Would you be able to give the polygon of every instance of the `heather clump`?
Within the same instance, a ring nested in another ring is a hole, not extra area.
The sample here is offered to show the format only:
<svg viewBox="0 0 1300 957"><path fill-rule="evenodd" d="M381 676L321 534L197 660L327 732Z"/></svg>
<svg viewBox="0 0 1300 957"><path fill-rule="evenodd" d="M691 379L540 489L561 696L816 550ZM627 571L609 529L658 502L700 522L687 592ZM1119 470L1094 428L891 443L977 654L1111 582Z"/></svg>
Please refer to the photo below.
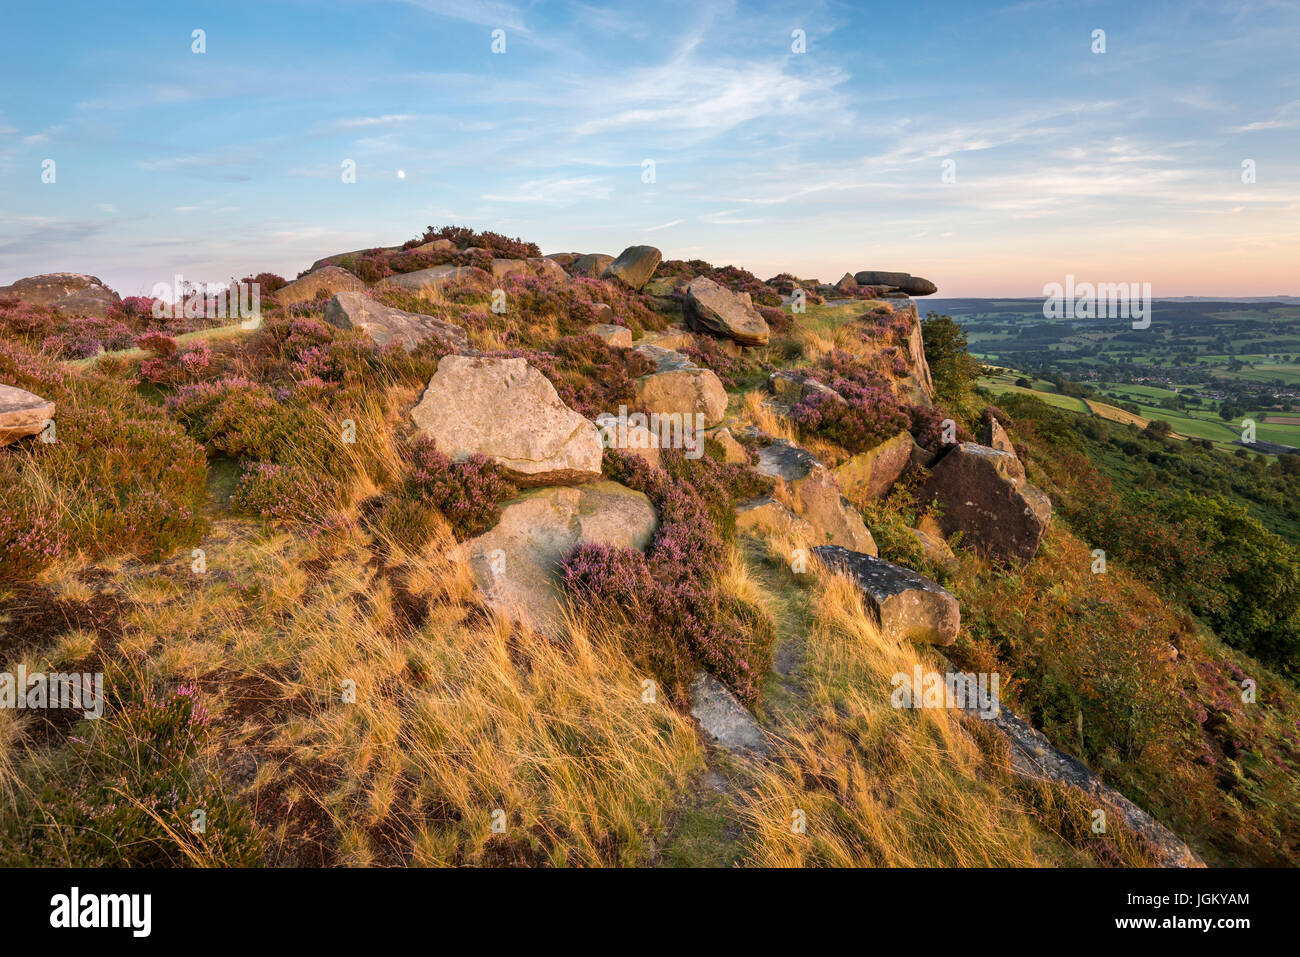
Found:
<svg viewBox="0 0 1300 957"><path fill-rule="evenodd" d="M713 371L727 389L741 388L756 381L762 372L762 364L751 354L737 355L727 351L718 339L705 335L695 336L692 344L678 350L698 365Z"/></svg>
<svg viewBox="0 0 1300 957"><path fill-rule="evenodd" d="M484 455L474 455L461 462L453 462L451 458L438 450L434 441L430 437L420 436L402 451L407 470L403 491L405 497L418 500L437 508L447 520L457 538L463 540L482 533L495 525L499 514L499 503L514 496L518 490L507 478L503 469Z"/></svg>
<svg viewBox="0 0 1300 957"><path fill-rule="evenodd" d="M215 381L184 385L168 399L168 406L195 438L210 449L236 459L275 461L287 454L302 440L309 430L308 418L297 404L278 401L266 386L240 377L228 376Z"/></svg>
<svg viewBox="0 0 1300 957"><path fill-rule="evenodd" d="M409 242L414 245L429 243L439 239L450 240L457 248L476 247L483 248L494 254L497 258L524 259L541 256L540 248L534 243L526 242L519 238L513 238L491 231L477 232L470 228L449 225L438 228L428 227L422 236Z"/></svg>
<svg viewBox="0 0 1300 957"><path fill-rule="evenodd" d="M140 373L144 379L158 386L174 386L184 382L192 382L204 377L212 366L213 354L211 347L206 341L200 339L184 350L179 349L174 339L161 332L151 332L135 339L135 345L151 354L141 362Z"/></svg>
<svg viewBox="0 0 1300 957"><path fill-rule="evenodd" d="M338 484L328 477L315 474L301 465L266 462L246 463L231 501L233 509L257 515L268 523L298 523L306 525L320 525L339 503Z"/></svg>
<svg viewBox="0 0 1300 957"><path fill-rule="evenodd" d="M646 553L591 544L579 547L563 564L562 575L566 588L579 604L603 615L619 614L626 620L625 641L634 661L656 675L676 701L684 702L691 677L700 666L716 676L750 706L758 700L760 683L769 666L773 633L770 621L756 609L719 588L727 549L713 515L732 504L726 480L730 470L708 458L688 461L680 450L665 450L660 457L669 463L669 470L652 468L639 457L610 450L605 458L607 476L649 496L659 513L660 525Z"/></svg>
<svg viewBox="0 0 1300 957"><path fill-rule="evenodd" d="M23 814L5 815L5 839L0 841L0 860L9 866L40 863L74 867L129 867L209 865L248 866L261 863L264 842L247 809L226 799L220 779L200 762L202 751L213 735L213 722L197 687L191 681L162 696L147 690L140 700L124 702L116 713L82 724L85 731L70 737L63 755L39 790L22 792ZM59 840L49 840L51 831L59 834Z"/></svg>
<svg viewBox="0 0 1300 957"><path fill-rule="evenodd" d="M54 560L80 551L98 557L124 551L151 558L196 539L204 524L201 507L206 492L204 451L177 425L140 396L126 380L94 370L72 371L16 343L0 340L0 380L36 393L57 403L54 440L27 439L0 452L0 551L0 577L29 577Z"/></svg>
<svg viewBox="0 0 1300 957"><path fill-rule="evenodd" d="M822 392L809 392L791 410L790 417L801 433L831 440L851 453L865 452L910 425L910 418L900 407L892 392L886 389L842 383L849 387L843 399Z"/></svg>

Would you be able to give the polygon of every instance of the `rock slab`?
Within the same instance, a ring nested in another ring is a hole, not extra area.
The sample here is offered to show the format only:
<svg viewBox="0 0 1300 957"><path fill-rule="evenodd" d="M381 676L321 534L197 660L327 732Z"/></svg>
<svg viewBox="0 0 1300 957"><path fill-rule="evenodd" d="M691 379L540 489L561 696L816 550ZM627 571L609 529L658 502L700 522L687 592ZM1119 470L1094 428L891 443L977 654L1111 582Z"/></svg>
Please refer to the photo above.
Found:
<svg viewBox="0 0 1300 957"><path fill-rule="evenodd" d="M327 322L341 329L358 328L364 330L376 344L381 346L396 341L409 350L425 339L436 337L455 350L463 351L469 348L465 330L459 326L431 316L403 311L377 302L362 292L340 292L334 296L326 306L324 317Z"/></svg>
<svg viewBox="0 0 1300 957"><path fill-rule="evenodd" d="M55 416L55 403L18 387L0 384L0 446L4 446L25 437L38 434L44 430L47 421Z"/></svg>
<svg viewBox="0 0 1300 957"><path fill-rule="evenodd" d="M602 447L596 425L563 403L551 382L522 358L498 358L451 355L443 358L411 416L416 425L436 442L438 448L458 462L480 453L499 463L518 485L573 484L601 477Z"/></svg>
<svg viewBox="0 0 1300 957"><path fill-rule="evenodd" d="M833 546L817 546L812 552L832 570L842 571L854 580L873 611L884 634L900 641L909 640L922 641L937 645L949 645L956 639L960 629L960 606L956 598L944 588L912 570L886 562L876 557Z"/></svg>

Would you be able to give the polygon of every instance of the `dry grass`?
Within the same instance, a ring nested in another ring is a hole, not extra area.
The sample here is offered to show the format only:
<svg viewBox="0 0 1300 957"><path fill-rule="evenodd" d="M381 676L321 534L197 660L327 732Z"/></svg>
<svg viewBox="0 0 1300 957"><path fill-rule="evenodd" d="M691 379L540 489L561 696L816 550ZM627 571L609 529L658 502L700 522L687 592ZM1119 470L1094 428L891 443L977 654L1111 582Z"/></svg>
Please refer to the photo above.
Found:
<svg viewBox="0 0 1300 957"><path fill-rule="evenodd" d="M371 542L359 533L328 543L278 536L230 542L209 552L209 574L196 582L181 565L168 574L140 574L126 587L133 607L119 650L165 683L194 677L221 702L215 708L223 730L210 757L227 766L253 757L258 770L237 790L272 836L274 860L281 863L409 864L624 864L649 862L677 798L702 767L702 752L692 723L665 703L642 702L642 679L619 649L617 638L574 622L567 640L557 642L513 626L479 608L467 567L451 560L453 540L444 528L420 555L402 553L395 543ZM493 811L504 811L505 833L493 832Z"/></svg>
<svg viewBox="0 0 1300 957"><path fill-rule="evenodd" d="M802 678L808 698L797 711L787 710L778 734L784 740L775 764L760 771L745 816L753 837L748 862L760 866L1022 866L1078 862L1078 855L1053 837L1018 804L999 764L981 745L979 733L959 713L933 709L901 710L890 706L891 676L921 663L930 671L941 666L909 645L898 645L881 635L854 585L841 575L827 575L813 597ZM796 812L802 812L807 830L798 834L792 825Z"/></svg>

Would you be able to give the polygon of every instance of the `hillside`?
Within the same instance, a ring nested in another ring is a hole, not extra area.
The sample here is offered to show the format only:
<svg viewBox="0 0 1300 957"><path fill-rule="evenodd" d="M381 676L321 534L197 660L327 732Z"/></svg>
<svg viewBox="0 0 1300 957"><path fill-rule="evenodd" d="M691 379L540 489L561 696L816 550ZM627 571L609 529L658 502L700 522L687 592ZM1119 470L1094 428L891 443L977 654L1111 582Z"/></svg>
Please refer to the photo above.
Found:
<svg viewBox="0 0 1300 957"><path fill-rule="evenodd" d="M1212 465L1228 456L1077 408L1045 407L1030 386L983 392L961 328L944 317L920 318L935 284L905 273L864 270L834 282L665 258L650 245L611 254L553 253L498 233L444 226L395 246L323 256L292 281L265 272L166 302L117 295L93 277L58 272L0 287L0 662L4 675L102 675L101 718L36 702L0 709L0 853L4 864L290 866L1115 866L1287 865L1298 858L1300 562L1286 533L1293 516L1262 475L1245 495Z"/></svg>

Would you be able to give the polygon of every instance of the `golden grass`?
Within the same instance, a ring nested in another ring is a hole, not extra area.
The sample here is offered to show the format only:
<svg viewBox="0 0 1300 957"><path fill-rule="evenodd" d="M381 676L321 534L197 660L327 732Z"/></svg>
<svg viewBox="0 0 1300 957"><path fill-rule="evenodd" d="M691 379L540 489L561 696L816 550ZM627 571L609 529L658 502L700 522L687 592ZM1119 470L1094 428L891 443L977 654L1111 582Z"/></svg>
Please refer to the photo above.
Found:
<svg viewBox="0 0 1300 957"><path fill-rule="evenodd" d="M778 731L782 742L775 763L758 771L753 793L743 812L752 836L747 863L764 866L1030 866L1077 861L1077 855L1046 832L1016 801L1003 769L985 753L963 716L936 709L902 710L890 706L891 676L921 663L930 671L941 665L909 645L900 645L882 636L853 583L842 575L824 574L813 598L801 677L808 697L798 710L785 709ZM803 834L794 825L802 815Z"/></svg>
<svg viewBox="0 0 1300 957"><path fill-rule="evenodd" d="M311 808L329 821L329 859L344 864L405 863L435 865L478 863L625 864L650 862L677 799L702 767L702 750L691 721L667 704L642 702L642 679L611 636L590 624L572 622L567 640L554 641L479 610L468 568L449 558L454 543L444 527L422 553L406 555L392 542L371 542L359 533L321 553L317 544L281 534L230 543L209 553L209 573L168 590L150 573L126 586L133 605L119 650L159 680L170 683L194 677L218 697L217 716L249 708L242 682L255 682L262 700L213 743L213 759L251 751L260 768L242 793L281 847L282 863L295 861L295 822L277 819L268 795L281 791L295 808ZM428 616L414 625L408 613L416 602ZM504 811L505 833L493 832L495 810ZM389 557L381 572L373 561L371 548Z"/></svg>

